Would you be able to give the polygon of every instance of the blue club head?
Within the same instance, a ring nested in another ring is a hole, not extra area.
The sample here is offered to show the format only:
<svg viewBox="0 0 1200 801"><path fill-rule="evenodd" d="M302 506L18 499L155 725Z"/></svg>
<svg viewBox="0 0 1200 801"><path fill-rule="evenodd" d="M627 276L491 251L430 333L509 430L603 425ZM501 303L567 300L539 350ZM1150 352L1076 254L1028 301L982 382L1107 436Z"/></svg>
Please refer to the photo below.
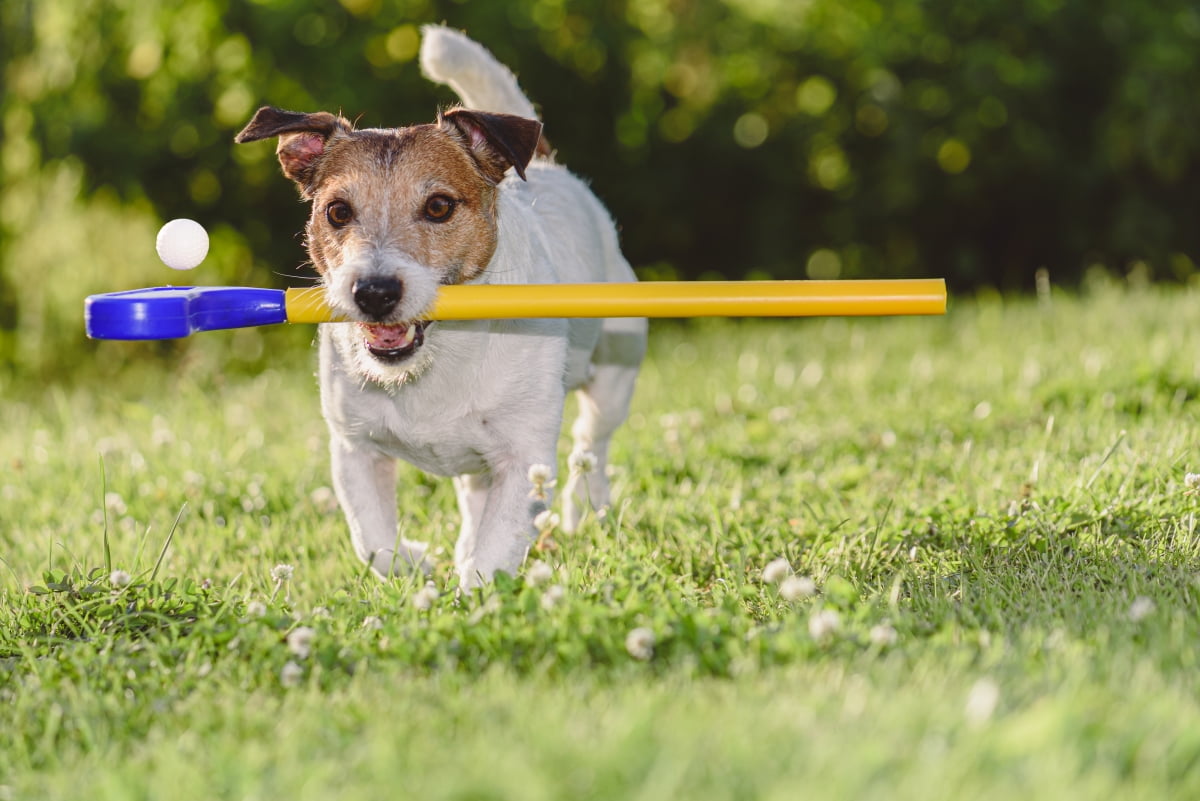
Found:
<svg viewBox="0 0 1200 801"><path fill-rule="evenodd" d="M96 339L137 340L161 340L187 337L194 332L276 324L287 322L283 290L234 287L161 287L89 296L85 302L85 328L88 337Z"/></svg>

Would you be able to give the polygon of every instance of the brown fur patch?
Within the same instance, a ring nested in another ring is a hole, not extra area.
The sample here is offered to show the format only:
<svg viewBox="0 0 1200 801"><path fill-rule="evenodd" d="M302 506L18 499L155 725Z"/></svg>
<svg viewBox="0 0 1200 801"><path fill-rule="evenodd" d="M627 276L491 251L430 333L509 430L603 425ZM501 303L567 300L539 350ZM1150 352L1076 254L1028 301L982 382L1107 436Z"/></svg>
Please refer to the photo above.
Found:
<svg viewBox="0 0 1200 801"><path fill-rule="evenodd" d="M478 275L489 264L496 247L496 187L459 139L436 125L420 125L400 129L356 131L330 139L322 156L315 162L309 188L313 204L307 231L309 250L317 270L323 274L337 267L346 251L393 249L436 272L440 283L461 283ZM445 221L431 220L425 211L430 198L441 195L453 201L453 210ZM328 206L336 201L348 203L353 210L352 222L336 228L326 217Z"/></svg>

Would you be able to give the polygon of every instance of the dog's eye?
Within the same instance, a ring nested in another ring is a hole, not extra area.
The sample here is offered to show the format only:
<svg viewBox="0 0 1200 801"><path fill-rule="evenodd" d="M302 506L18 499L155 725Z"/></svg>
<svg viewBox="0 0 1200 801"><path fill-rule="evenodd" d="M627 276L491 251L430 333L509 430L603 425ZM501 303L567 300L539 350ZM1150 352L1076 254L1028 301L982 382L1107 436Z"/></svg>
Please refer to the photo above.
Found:
<svg viewBox="0 0 1200 801"><path fill-rule="evenodd" d="M450 218L456 206L456 202L451 198L441 194L431 196L426 202L424 212L427 219L434 222L444 222Z"/></svg>
<svg viewBox="0 0 1200 801"><path fill-rule="evenodd" d="M326 213L327 219L332 226L339 228L348 224L353 218L353 211L349 204L343 201L334 201L327 206Z"/></svg>

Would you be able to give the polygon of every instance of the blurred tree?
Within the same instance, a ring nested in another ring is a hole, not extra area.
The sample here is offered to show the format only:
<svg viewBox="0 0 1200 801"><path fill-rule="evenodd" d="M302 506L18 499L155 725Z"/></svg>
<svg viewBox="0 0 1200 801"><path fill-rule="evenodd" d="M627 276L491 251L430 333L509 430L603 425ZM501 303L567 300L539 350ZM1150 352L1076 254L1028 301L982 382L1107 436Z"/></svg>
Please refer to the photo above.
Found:
<svg viewBox="0 0 1200 801"><path fill-rule="evenodd" d="M17 359L17 335L38 319L42 337L78 336L78 294L162 281L146 237L162 219L188 215L206 224L219 242L204 279L263 283L300 274L302 213L267 144L235 147L231 137L262 102L302 110L333 109L373 126L425 121L453 96L423 80L415 63L420 24L439 20L466 30L512 67L544 114L548 135L564 162L589 179L621 224L627 256L648 277L825 277L945 275L957 286L1026 287L1038 266L1069 283L1093 262L1117 269L1142 261L1160 276L1187 279L1199 254L1200 108L1189 95L1200 80L1200 11L1193 0L700 0L510 0L506 3L418 0L8 0L0 6L0 51L4 56L0 174L0 326L0 354ZM13 289L28 268L73 279L36 297Z"/></svg>

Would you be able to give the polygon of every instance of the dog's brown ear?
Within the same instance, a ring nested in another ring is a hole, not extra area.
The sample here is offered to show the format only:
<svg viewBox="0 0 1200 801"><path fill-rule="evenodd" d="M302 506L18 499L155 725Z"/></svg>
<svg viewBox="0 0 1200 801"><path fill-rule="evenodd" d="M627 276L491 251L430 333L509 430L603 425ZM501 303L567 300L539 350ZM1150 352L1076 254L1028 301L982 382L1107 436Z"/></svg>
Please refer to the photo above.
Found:
<svg viewBox="0 0 1200 801"><path fill-rule="evenodd" d="M439 124L452 127L465 137L473 155L488 177L497 182L501 180L506 170L511 166L521 178L525 180L525 168L533 157L537 149L542 129L542 122L514 115L484 112L459 108L444 112L440 117Z"/></svg>
<svg viewBox="0 0 1200 801"><path fill-rule="evenodd" d="M278 136L277 154L284 174L301 186L304 191L311 181L315 163L324 152L330 138L340 133L349 133L353 127L347 120L327 112L311 113L290 112L272 107L261 107L247 125L235 138L236 143L251 142Z"/></svg>

